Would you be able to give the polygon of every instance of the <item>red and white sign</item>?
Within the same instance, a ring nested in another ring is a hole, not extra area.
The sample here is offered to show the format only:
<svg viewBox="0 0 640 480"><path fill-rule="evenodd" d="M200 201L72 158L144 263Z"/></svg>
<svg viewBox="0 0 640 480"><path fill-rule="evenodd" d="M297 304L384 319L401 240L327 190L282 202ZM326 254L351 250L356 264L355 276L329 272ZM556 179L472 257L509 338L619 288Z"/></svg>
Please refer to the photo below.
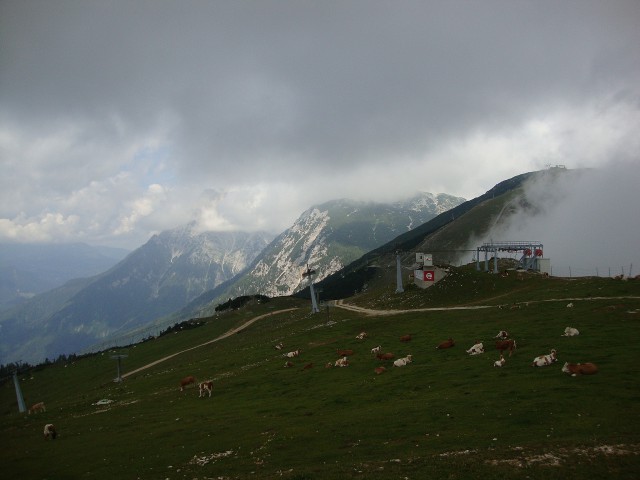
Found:
<svg viewBox="0 0 640 480"><path fill-rule="evenodd" d="M427 282L431 282L435 281L435 272L431 270L416 270L414 273L415 278Z"/></svg>

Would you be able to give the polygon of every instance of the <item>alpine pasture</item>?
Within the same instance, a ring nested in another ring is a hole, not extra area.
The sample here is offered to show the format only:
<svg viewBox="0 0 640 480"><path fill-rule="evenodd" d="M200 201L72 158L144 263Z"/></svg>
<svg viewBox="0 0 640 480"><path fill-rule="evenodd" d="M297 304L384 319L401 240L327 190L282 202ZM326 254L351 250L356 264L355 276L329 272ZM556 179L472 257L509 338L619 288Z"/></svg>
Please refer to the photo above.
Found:
<svg viewBox="0 0 640 480"><path fill-rule="evenodd" d="M320 313L311 314L310 302L294 298L279 298L204 319L201 326L126 347L80 358L74 362L35 368L19 376L27 407L42 400L47 411L19 414L13 382L5 379L0 388L2 450L0 460L6 478L45 479L346 479L514 479L638 478L640 471L640 281L599 278L561 279L532 274L503 276L485 273L468 266L451 269L449 276L426 291L407 285L400 295L386 275L343 303L360 306L361 312L323 304ZM494 336L505 329L518 346L501 368L492 366L499 357ZM599 368L597 375L571 377L560 370L565 363L594 362ZM411 362L400 368L377 358L370 350L377 346L397 359L411 355ZM557 363L533 368L533 358L547 353L557 350ZM339 359L337 351L350 349L349 367L327 367ZM117 383L114 354L128 354L122 361L124 380ZM212 394L199 397L197 381L213 380ZM54 440L42 437L45 424L54 424L58 435ZM479 341L485 346L483 354L471 355L464 352ZM197 383L180 390L180 378L194 375ZM563 336L567 326L579 329L577 337ZM435 348L451 337L455 345L446 349ZM233 330L261 315L266 315L242 329ZM300 349L300 356L289 358L282 355Z"/></svg>

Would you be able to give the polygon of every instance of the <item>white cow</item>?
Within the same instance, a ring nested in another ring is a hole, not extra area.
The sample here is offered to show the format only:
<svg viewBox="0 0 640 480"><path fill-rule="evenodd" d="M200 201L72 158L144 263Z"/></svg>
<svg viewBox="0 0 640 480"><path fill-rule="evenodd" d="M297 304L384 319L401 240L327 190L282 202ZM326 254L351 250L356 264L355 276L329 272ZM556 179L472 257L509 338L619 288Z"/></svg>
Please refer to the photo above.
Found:
<svg viewBox="0 0 640 480"><path fill-rule="evenodd" d="M374 355L380 352L381 348L381 345L379 345L371 349L371 354Z"/></svg>
<svg viewBox="0 0 640 480"><path fill-rule="evenodd" d="M575 336L579 335L579 331L575 328L571 327L566 327L564 331L563 337L564 336Z"/></svg>
<svg viewBox="0 0 640 480"><path fill-rule="evenodd" d="M483 344L482 342L479 342L475 344L469 349L465 351L470 355L476 355L484 353L484 349Z"/></svg>
<svg viewBox="0 0 640 480"><path fill-rule="evenodd" d="M345 356L336 361L335 363L335 367L345 367L349 366L348 358L349 357Z"/></svg>
<svg viewBox="0 0 640 480"><path fill-rule="evenodd" d="M506 362L506 361L503 356L504 355L500 355L500 359L494 362L493 366L496 367L502 367Z"/></svg>
<svg viewBox="0 0 640 480"><path fill-rule="evenodd" d="M56 430L53 424L46 424L43 431L45 440L48 439L54 440L56 438L57 434Z"/></svg>
<svg viewBox="0 0 640 480"><path fill-rule="evenodd" d="M368 334L366 332L362 332L356 336L356 339L361 340L368 337Z"/></svg>
<svg viewBox="0 0 640 480"><path fill-rule="evenodd" d="M532 366L537 367L546 366L556 362L557 360L557 353L555 349L552 349L550 354L535 357L532 363Z"/></svg>
<svg viewBox="0 0 640 480"><path fill-rule="evenodd" d="M398 367L405 366L410 363L412 362L412 355L407 355L406 357L397 359L393 363L394 366Z"/></svg>
<svg viewBox="0 0 640 480"><path fill-rule="evenodd" d="M296 350L283 354L284 358L285 357L291 358L298 357L301 351L302 350Z"/></svg>

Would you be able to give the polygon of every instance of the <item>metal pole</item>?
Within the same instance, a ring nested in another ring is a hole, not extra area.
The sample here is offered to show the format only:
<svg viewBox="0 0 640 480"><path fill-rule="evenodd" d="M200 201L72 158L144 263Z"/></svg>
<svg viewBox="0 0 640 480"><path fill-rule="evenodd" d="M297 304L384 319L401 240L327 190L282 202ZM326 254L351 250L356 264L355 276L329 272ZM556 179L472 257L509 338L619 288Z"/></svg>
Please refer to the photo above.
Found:
<svg viewBox="0 0 640 480"><path fill-rule="evenodd" d="M319 311L316 300L316 296L314 291L313 282L311 282L310 285L310 292L312 303L312 313L318 313Z"/></svg>
<svg viewBox="0 0 640 480"><path fill-rule="evenodd" d="M17 375L17 371L18 370L14 371L13 377L16 393L19 411L20 413L24 413L26 410L26 408L24 400L19 383Z"/></svg>
<svg viewBox="0 0 640 480"><path fill-rule="evenodd" d="M396 293L402 293L404 292L403 285L401 268L401 264L400 255L398 254L396 255L397 277L397 286L395 294Z"/></svg>

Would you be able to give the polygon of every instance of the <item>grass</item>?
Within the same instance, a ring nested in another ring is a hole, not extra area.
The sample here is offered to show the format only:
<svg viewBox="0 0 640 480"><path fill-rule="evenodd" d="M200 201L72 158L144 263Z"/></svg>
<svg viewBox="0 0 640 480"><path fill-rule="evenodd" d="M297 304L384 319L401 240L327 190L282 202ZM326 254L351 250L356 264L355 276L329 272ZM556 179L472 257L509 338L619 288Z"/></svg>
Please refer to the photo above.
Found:
<svg viewBox="0 0 640 480"><path fill-rule="evenodd" d="M460 268L430 290L407 288L404 294L394 295L395 284L370 284L368 291L347 301L371 308L392 309L455 305L494 305L483 310L413 311L391 316L369 316L333 307L312 316L309 303L288 298L206 319L205 325L124 349L123 371L128 372L157 359L204 343L256 316L297 305L298 310L263 318L236 335L187 351L114 384L116 365L111 351L80 359L73 364L47 366L20 377L26 402L46 401L47 413L31 415L18 414L12 381L0 385L0 432L6 440L0 454L4 472L25 478L264 479L514 478L637 478L640 467L640 387L638 362L640 355L640 282L599 279L562 280L528 276L521 281ZM491 367L498 353L491 349L492 336L504 328L517 339L518 349L502 369ZM381 363L368 353L377 343L398 356L413 355L414 363L375 376L373 369ZM201 400L192 387L180 393L177 380L188 374L215 380L213 397ZM596 376L572 378L560 372L563 362L595 362L601 369ZM325 368L325 363L335 361L338 347L356 350L349 368ZM531 368L532 358L553 348L558 349L559 362L549 367ZM273 346L282 340L288 350L303 349L293 368L284 368L285 359ZM54 442L42 440L42 426L54 422L61 434ZM479 339L485 342L486 353L472 358L463 352ZM449 336L457 340L454 349L439 351L434 347ZM579 328L581 336L569 338L560 336L567 325ZM354 337L364 329L370 337L362 342ZM411 333L411 343L400 343L399 336ZM114 401L108 405L93 405L102 398ZM567 308L567 298L573 298L574 308Z"/></svg>

